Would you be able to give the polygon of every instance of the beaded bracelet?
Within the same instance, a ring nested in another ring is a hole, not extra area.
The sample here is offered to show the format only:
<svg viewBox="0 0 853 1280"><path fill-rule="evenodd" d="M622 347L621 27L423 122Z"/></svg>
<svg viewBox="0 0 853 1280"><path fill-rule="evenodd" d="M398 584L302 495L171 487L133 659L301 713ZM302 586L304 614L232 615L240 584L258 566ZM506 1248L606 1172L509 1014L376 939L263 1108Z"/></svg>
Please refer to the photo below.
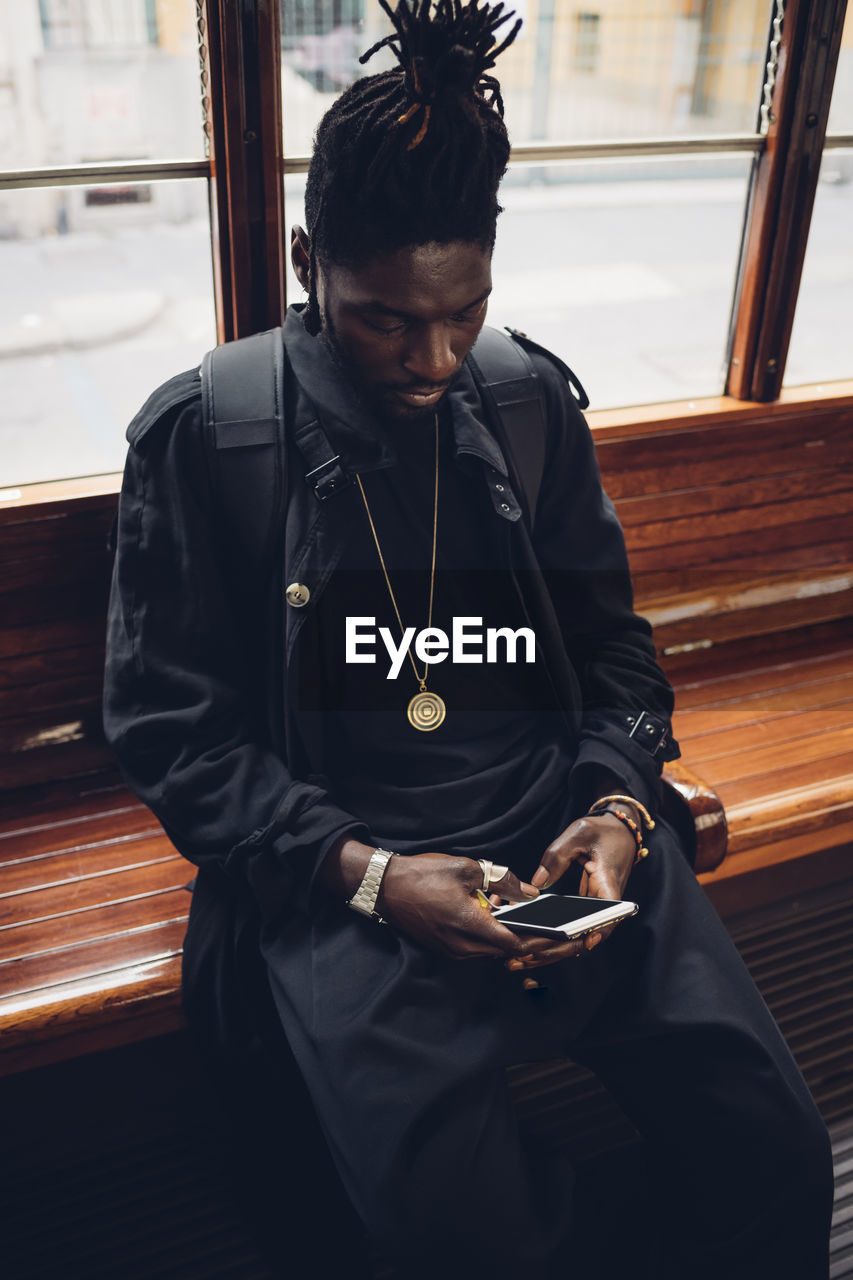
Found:
<svg viewBox="0 0 853 1280"><path fill-rule="evenodd" d="M617 818L625 827L631 831L634 836L637 847L637 852L634 859L633 865L637 865L637 863L648 856L649 852L648 848L643 845L642 836L640 829L630 816L617 809L608 807L606 810L601 810L598 812L606 812Z"/></svg>
<svg viewBox="0 0 853 1280"><path fill-rule="evenodd" d="M652 831L655 827L655 823L647 809L637 800L633 796L618 794L612 794L597 799L587 812L592 815L602 811L611 803L623 803L633 805L640 814L647 830Z"/></svg>

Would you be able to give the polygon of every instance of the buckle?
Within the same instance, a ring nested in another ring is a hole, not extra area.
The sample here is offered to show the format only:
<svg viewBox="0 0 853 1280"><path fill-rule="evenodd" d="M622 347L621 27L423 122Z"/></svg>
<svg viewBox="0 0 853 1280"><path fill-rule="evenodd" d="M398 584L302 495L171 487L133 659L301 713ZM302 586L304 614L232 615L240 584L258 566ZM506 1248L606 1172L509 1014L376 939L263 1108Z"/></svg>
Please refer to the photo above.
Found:
<svg viewBox="0 0 853 1280"><path fill-rule="evenodd" d="M334 455L306 474L305 479L312 484L315 495L320 501L324 501L351 483L349 476L340 464L340 455Z"/></svg>
<svg viewBox="0 0 853 1280"><path fill-rule="evenodd" d="M638 745L654 757L664 750L669 740L669 733L667 724L644 710L635 715L630 715L626 717L630 730L628 736L636 741Z"/></svg>

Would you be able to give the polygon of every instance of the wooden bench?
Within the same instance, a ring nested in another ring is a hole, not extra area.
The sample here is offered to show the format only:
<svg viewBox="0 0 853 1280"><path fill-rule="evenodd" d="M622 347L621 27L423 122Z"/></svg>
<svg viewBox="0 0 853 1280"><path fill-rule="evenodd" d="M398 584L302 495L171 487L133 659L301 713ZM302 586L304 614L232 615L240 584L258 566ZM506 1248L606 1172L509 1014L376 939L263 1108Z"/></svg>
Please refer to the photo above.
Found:
<svg viewBox="0 0 853 1280"><path fill-rule="evenodd" d="M853 405L811 406L806 413L779 405L745 406L736 423L689 422L636 436L612 423L597 443L603 473L625 529L639 607L653 623L659 652L676 691L675 729L686 761L723 800L729 824L728 856L718 869L702 878L720 909L745 903L745 877L755 874L766 889L771 871L780 894L816 875L840 872L853 837Z"/></svg>
<svg viewBox="0 0 853 1280"><path fill-rule="evenodd" d="M626 528L640 608L655 621L657 642L677 691L676 729L686 762L722 796L729 817L729 852L722 864L699 875L718 906L727 911L791 886L850 877L846 861L853 836L850 485L853 402L804 413L795 406L747 406L738 425L718 426L702 421L639 430L613 416L597 437L604 477ZM193 869L177 855L154 819L122 786L101 735L100 714L103 626L110 562L104 543L116 502L113 493L0 509L2 709L0 721L0 1074L155 1035L180 1026L180 955Z"/></svg>

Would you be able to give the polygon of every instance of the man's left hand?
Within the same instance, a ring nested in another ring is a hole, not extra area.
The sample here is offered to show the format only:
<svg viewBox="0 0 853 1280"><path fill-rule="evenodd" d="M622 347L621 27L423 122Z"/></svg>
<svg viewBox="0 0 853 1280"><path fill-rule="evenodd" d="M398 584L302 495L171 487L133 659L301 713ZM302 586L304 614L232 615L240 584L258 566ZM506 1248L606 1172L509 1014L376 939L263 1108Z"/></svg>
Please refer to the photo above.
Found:
<svg viewBox="0 0 853 1280"><path fill-rule="evenodd" d="M558 881L574 862L581 862L583 869L579 891L581 895L621 901L637 852L636 841L621 821L612 814L605 812L576 820L555 839L544 852L540 865L530 882L544 892ZM521 959L513 958L506 963L509 968L523 971L548 965L592 949L611 934L616 924L603 927L582 941L572 940L562 943L546 937L531 938L527 955Z"/></svg>

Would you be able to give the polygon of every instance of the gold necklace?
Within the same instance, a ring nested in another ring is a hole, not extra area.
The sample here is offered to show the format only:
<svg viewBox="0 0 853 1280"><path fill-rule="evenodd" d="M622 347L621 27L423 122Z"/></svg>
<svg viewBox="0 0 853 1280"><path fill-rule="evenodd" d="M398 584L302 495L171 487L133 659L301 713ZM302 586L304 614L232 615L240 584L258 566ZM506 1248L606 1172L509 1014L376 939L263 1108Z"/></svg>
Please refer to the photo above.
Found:
<svg viewBox="0 0 853 1280"><path fill-rule="evenodd" d="M407 648L408 657L419 685L419 692L410 699L407 709L408 721L418 730L429 731L437 728L445 719L446 707L442 697L426 689L429 661L425 658L423 676L419 673L412 654L410 644ZM427 628L431 628L433 607L436 557L439 465L439 447L438 416L436 412L435 419L435 481L432 555ZM360 476L355 474L364 504L388 590L401 632L405 639L405 630L387 570L372 515Z"/></svg>

